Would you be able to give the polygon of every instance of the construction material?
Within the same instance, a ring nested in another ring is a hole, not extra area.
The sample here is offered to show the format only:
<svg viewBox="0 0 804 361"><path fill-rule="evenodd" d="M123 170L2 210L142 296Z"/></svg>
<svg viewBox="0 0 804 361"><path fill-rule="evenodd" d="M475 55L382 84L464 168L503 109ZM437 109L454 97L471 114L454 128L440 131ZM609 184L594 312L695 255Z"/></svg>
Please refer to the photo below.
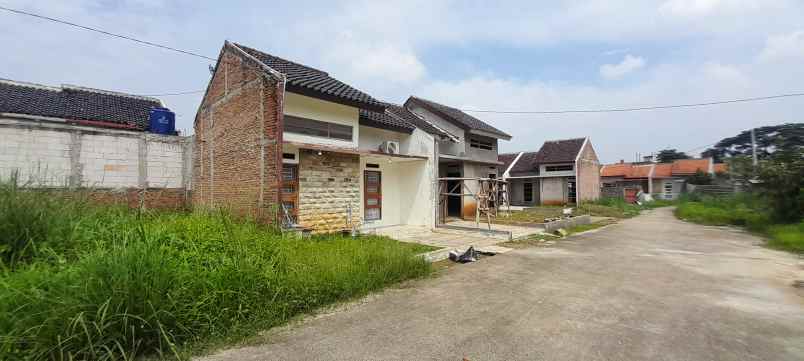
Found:
<svg viewBox="0 0 804 361"><path fill-rule="evenodd" d="M508 182L494 178L475 178L446 177L442 178L438 178L439 186L438 219L438 224L442 225L446 222L448 197L452 196L465 197L472 197L476 202L475 217L476 228L480 228L480 220L484 218L488 228L491 231L492 218L498 216L499 210L503 210L505 215L510 215L510 205L508 193ZM473 190L467 183L472 183L477 185L477 191ZM458 181L450 188L447 183L451 181Z"/></svg>

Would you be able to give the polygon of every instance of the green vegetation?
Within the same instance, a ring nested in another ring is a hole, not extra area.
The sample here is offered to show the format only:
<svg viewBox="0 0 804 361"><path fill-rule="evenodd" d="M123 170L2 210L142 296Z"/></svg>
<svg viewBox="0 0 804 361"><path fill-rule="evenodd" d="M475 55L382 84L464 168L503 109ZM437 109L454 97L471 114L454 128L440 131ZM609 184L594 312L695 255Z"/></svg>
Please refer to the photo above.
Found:
<svg viewBox="0 0 804 361"><path fill-rule="evenodd" d="M618 198L606 197L594 202L582 203L578 210L577 214L586 214L594 216L621 218L629 218L637 215L644 210L673 205L674 202L666 200L655 200L652 202L641 205L627 203L623 198Z"/></svg>
<svg viewBox="0 0 804 361"><path fill-rule="evenodd" d="M538 233L521 239L517 239L500 243L499 245L505 247L518 249L521 248L526 248L540 245L545 241L562 239L562 236L543 233ZM616 223L616 220L610 219L588 224L575 226L567 229L567 236L599 228L611 224Z"/></svg>
<svg viewBox="0 0 804 361"><path fill-rule="evenodd" d="M705 196L707 197L691 196L683 197L675 212L678 218L702 224L720 226L732 225L744 227L753 232L760 233L768 238L768 246L779 249L800 253L804 253L804 221L787 224L775 224L773 216L772 203L766 200L763 196L745 193L726 197Z"/></svg>
<svg viewBox="0 0 804 361"><path fill-rule="evenodd" d="M594 202L583 202L573 213L580 215L588 215L604 217L623 218L629 218L637 215L643 210L673 205L675 202L664 200L657 200L643 205L631 204L627 203L621 198L603 198ZM512 211L510 216L499 215L494 221L495 223L506 224L513 224L544 223L545 218L553 218L562 216L562 210L567 207L556 206L538 206L528 208L522 211Z"/></svg>
<svg viewBox="0 0 804 361"><path fill-rule="evenodd" d="M78 200L67 200L51 194L24 191L12 186L0 185L0 360L116 360L152 356L160 358L187 358L189 354L211 343L238 340L325 305L359 296L403 280L428 275L430 264L414 254L422 252L423 247L404 245L385 237L365 237L317 236L303 240L284 236L275 230L221 213L170 213L134 212L124 208L97 207Z"/></svg>

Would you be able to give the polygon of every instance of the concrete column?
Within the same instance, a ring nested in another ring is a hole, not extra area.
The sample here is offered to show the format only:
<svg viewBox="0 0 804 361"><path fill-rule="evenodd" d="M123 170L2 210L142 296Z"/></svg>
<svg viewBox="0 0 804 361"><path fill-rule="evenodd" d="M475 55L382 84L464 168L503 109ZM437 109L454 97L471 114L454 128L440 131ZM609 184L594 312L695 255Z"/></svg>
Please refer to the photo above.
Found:
<svg viewBox="0 0 804 361"><path fill-rule="evenodd" d="M70 164L69 187L74 189L82 186L83 176L83 166L80 162L82 134L79 130L71 132L69 158L70 156Z"/></svg>
<svg viewBox="0 0 804 361"><path fill-rule="evenodd" d="M144 189L148 188L147 175L147 170L148 166L147 161L148 157L147 142L147 134L142 134L138 141L138 186L140 189Z"/></svg>

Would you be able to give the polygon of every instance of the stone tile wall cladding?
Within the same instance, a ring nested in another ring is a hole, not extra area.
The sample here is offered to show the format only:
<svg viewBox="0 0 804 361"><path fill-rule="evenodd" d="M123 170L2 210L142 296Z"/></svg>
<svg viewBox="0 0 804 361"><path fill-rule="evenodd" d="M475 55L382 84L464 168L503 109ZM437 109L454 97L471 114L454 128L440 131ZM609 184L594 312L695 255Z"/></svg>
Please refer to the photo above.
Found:
<svg viewBox="0 0 804 361"><path fill-rule="evenodd" d="M360 163L358 155L341 153L323 152L320 156L315 151L301 150L299 162L299 199L298 220L300 224L313 229L315 233L322 233L335 232L359 226L361 209L360 198ZM352 212L351 226L348 221L348 211L350 204Z"/></svg>
<svg viewBox="0 0 804 361"><path fill-rule="evenodd" d="M235 49L225 46L208 89L197 114L194 127L196 136L193 160L194 191L192 195L192 202L195 207L225 208L242 215L254 216L263 221L276 221L281 168L282 128L281 104L282 100L281 83L270 77L254 62L238 53Z"/></svg>

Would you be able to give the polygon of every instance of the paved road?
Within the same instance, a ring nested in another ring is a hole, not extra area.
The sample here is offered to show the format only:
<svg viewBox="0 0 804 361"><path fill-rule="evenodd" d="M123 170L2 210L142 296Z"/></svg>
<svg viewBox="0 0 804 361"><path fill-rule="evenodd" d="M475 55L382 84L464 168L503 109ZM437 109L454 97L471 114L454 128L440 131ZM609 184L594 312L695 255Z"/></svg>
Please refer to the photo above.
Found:
<svg viewBox="0 0 804 361"><path fill-rule="evenodd" d="M761 248L758 239L739 231L688 224L675 220L666 208L597 231L570 238L552 247L523 249L452 268L439 277L414 283L413 287L390 290L342 310L269 332L262 345L222 351L206 360L311 360L397 359L418 360L705 360L804 360L804 291L791 287L792 280L804 277L803 260L788 254Z"/></svg>

